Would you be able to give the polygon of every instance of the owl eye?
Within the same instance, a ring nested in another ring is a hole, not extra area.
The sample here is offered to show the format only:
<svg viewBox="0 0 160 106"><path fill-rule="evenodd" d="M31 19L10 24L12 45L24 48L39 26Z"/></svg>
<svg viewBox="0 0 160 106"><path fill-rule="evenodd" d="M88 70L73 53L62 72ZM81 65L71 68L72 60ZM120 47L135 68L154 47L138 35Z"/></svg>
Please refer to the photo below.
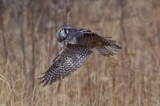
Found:
<svg viewBox="0 0 160 106"><path fill-rule="evenodd" d="M68 29L64 29L64 33L67 34L68 34Z"/></svg>
<svg viewBox="0 0 160 106"><path fill-rule="evenodd" d="M64 32L62 31L64 30L60 30L60 33Z"/></svg>

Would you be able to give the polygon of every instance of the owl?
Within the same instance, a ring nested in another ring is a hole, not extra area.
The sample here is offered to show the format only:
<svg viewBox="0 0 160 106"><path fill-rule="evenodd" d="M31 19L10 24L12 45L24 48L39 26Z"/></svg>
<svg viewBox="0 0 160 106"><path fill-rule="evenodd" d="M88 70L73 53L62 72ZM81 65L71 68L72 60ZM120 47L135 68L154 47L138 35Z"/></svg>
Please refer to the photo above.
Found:
<svg viewBox="0 0 160 106"><path fill-rule="evenodd" d="M109 57L115 55L117 50L121 49L122 48L118 45L117 45L115 40L110 40L110 37L104 37L100 36L96 33L90 30L83 29L79 28L71 27L67 26L62 28L57 32L56 37L62 49L58 55L53 61L52 65L49 68L43 75L40 79L41 81L39 82L44 84L44 86L47 84L51 84L56 81L62 79L66 77L75 71L82 66L92 53L93 49L96 49L101 55Z"/></svg>

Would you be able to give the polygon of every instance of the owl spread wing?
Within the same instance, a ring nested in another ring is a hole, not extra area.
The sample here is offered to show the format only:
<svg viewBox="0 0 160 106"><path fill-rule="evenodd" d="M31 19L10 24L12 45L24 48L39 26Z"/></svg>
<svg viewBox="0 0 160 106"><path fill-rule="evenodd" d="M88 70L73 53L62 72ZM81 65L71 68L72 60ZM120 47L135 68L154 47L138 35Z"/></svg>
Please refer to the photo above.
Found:
<svg viewBox="0 0 160 106"><path fill-rule="evenodd" d="M70 32L68 37L67 35L66 41L67 39L68 41L72 39L74 38L72 37L76 37L77 41L77 44L81 45L85 45L93 47L95 47L98 52L104 56L112 56L116 54L116 51L119 51L117 50L122 48L118 45L117 45L115 40L112 40L106 37L107 38L98 35L98 34L89 30L85 30L79 29L75 31L71 33Z"/></svg>
<svg viewBox="0 0 160 106"><path fill-rule="evenodd" d="M77 29L76 31L69 33L68 34L66 38L67 42L68 41L72 39L74 38L72 37L76 37L77 39L77 44L91 46L95 46L93 47L97 46L97 44L96 46L97 42L102 44L106 46L109 46L116 49L120 49L122 48L118 45L117 45L115 40L112 40L108 39L112 37L104 37L100 36L96 33L89 30L81 29Z"/></svg>
<svg viewBox="0 0 160 106"><path fill-rule="evenodd" d="M49 83L51 84L52 83L71 74L72 72L76 71L77 68L81 67L83 63L87 60L89 56L92 52L91 49L92 49L91 47L87 47L82 45L73 45L67 44L65 49L64 47L59 54L54 60L53 63L49 69L45 72L43 77L39 78L41 79L41 82L39 83L44 83L44 86Z"/></svg>

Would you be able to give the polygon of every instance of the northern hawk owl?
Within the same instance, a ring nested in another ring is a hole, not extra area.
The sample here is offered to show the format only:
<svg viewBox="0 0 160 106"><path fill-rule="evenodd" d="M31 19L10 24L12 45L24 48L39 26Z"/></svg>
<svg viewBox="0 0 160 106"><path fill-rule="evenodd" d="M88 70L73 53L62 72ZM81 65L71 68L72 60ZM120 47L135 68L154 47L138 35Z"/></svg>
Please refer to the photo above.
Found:
<svg viewBox="0 0 160 106"><path fill-rule="evenodd" d="M44 83L44 86L49 83L51 84L52 83L65 77L69 75L73 72L75 71L83 65L83 64L88 58L91 54L93 49L95 49L101 54L104 56L111 56L115 55L116 51L121 48L120 46L116 44L116 41L112 40L110 40L110 38L100 36L96 33L91 31L91 30L82 29L73 27L64 27L60 29L56 35L57 39L59 42L62 49L56 58L54 59L52 64L48 70L44 73L43 77L39 78L41 79L41 82L39 83Z"/></svg>

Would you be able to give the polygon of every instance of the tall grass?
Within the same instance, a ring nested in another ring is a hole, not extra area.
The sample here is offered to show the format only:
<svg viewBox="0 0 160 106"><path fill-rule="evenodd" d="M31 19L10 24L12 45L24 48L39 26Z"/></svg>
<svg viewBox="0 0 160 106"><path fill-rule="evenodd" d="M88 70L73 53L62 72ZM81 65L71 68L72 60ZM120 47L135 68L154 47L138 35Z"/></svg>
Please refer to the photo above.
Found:
<svg viewBox="0 0 160 106"><path fill-rule="evenodd" d="M65 1L59 0L50 0L46 1L40 0L28 0L24 1L20 0L1 0L0 3L0 105L11 106L19 106L24 105L37 106L70 106L74 105L79 106L159 106L160 104L160 34L160 9L159 0L150 0L146 1L140 0L129 1L121 0L97 0L75 1L69 0ZM61 81L61 86L57 94L58 82L52 84L45 87L39 84L38 78L40 77L42 73L46 71L52 62L55 56L59 53L60 49L55 35L58 29L67 25L71 25L92 30L98 33L102 36L109 36L122 46L123 49L116 54L118 55L109 58L101 56L100 54L95 51L94 52L86 63L80 69Z"/></svg>

